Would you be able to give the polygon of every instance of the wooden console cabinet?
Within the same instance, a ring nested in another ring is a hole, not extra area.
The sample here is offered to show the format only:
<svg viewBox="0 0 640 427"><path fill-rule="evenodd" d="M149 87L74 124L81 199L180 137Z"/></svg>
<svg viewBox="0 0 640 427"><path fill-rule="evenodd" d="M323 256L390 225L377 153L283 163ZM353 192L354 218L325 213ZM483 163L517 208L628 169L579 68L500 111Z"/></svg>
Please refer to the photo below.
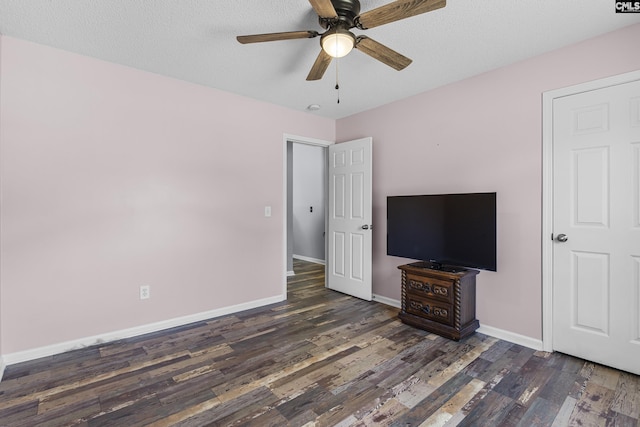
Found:
<svg viewBox="0 0 640 427"><path fill-rule="evenodd" d="M398 267L402 272L401 312L398 317L405 323L429 331L450 339L459 340L473 333L479 326L479 322L475 317L476 291L475 276L480 272L472 269L444 267L440 270L434 269L435 265L427 262L419 262Z"/></svg>

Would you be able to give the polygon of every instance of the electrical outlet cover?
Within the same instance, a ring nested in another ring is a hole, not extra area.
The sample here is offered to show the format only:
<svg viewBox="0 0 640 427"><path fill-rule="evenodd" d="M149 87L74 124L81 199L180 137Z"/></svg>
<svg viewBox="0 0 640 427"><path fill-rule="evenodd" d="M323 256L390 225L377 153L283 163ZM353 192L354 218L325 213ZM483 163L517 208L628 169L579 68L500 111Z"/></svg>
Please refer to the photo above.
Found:
<svg viewBox="0 0 640 427"><path fill-rule="evenodd" d="M142 285L141 287L140 285L140 299L146 299L150 298L150 286L146 285Z"/></svg>

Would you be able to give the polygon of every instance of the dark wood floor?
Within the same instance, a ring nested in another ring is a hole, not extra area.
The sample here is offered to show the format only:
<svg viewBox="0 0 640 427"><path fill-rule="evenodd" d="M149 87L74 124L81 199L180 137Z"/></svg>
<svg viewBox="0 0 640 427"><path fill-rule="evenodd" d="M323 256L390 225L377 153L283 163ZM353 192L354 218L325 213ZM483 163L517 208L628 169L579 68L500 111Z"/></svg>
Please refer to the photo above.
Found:
<svg viewBox="0 0 640 427"><path fill-rule="evenodd" d="M392 425L397 426L639 426L640 409L640 377L563 355L539 352L479 334L456 343L405 325L397 321L397 310L377 303L358 300L323 288L323 267L296 261L296 275L289 280L289 298L286 302L119 342L110 343L7 367L0 389L0 426L79 426L203 426L207 425L304 426Z"/></svg>

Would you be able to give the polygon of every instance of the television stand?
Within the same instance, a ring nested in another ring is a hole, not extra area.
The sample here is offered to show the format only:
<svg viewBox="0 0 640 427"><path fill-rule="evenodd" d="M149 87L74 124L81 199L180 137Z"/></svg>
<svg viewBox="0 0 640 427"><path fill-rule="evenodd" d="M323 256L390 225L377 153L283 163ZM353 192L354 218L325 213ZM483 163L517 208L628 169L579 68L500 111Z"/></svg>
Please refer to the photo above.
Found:
<svg viewBox="0 0 640 427"><path fill-rule="evenodd" d="M402 271L401 311L398 315L402 322L456 341L474 333L479 326L479 322L475 317L476 289L475 276L480 272L476 270L437 264L438 268L433 263L425 262L420 262L397 267Z"/></svg>

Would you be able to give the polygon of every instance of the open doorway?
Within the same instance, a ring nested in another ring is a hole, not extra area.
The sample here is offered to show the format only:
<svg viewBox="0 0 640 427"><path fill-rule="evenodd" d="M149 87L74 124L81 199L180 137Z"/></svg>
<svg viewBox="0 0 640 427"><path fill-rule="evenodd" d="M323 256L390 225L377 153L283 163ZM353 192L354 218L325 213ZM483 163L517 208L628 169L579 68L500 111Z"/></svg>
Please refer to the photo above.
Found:
<svg viewBox="0 0 640 427"><path fill-rule="evenodd" d="M326 264L326 246L325 242L327 194L327 148L332 142L313 140L296 137L285 137L286 169L286 267L287 277L294 274L294 258L320 264Z"/></svg>
<svg viewBox="0 0 640 427"><path fill-rule="evenodd" d="M372 300L372 200L372 137L367 137L334 145L329 142L284 136L285 191L284 258L284 272L293 271L293 257L302 255L294 253L295 242L294 193L297 184L294 174L294 144L299 143L323 147L324 169L324 196L325 206L323 210L324 226L321 240L325 247L325 286L337 291L366 300ZM300 203L308 213L312 213L312 205ZM283 282L283 295L287 295L286 273Z"/></svg>

